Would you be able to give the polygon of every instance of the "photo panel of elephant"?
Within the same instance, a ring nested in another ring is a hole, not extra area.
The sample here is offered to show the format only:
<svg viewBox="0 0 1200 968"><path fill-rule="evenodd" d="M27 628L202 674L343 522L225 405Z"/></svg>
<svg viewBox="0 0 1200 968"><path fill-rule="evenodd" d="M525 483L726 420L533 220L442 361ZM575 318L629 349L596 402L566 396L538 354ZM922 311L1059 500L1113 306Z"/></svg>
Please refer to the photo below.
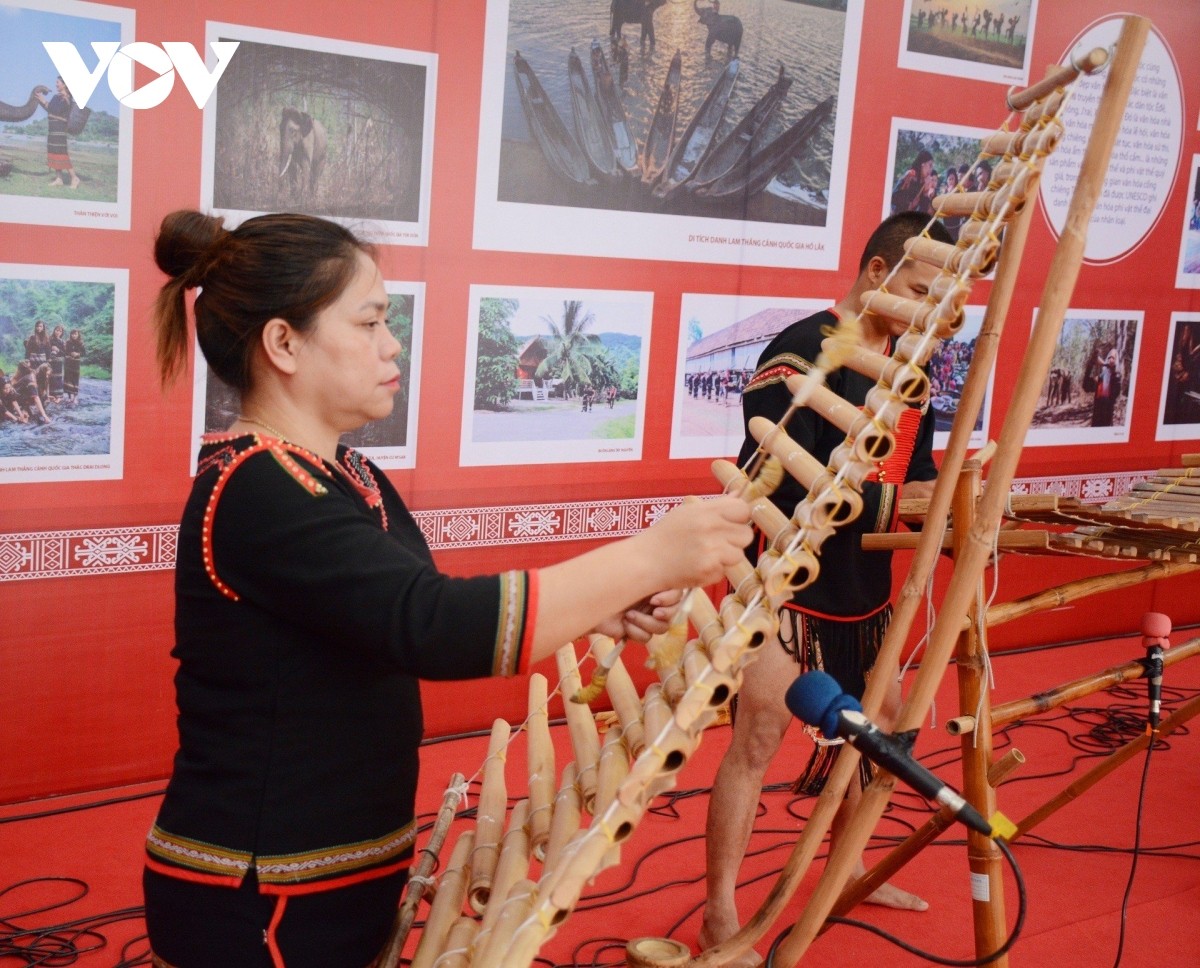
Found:
<svg viewBox="0 0 1200 968"><path fill-rule="evenodd" d="M117 100L91 46L93 42L123 45L134 42L134 10L66 0L29 0L3 8L4 37L0 80L0 221L15 223L127 230L130 226L130 203L132 187L132 111ZM43 44L47 39L73 44L88 70L99 72L93 90L71 91Z"/></svg>
<svg viewBox="0 0 1200 968"><path fill-rule="evenodd" d="M1069 309L1064 320L1048 373L1026 439L1026 446L1128 442L1133 411L1143 318L1142 311Z"/></svg>
<svg viewBox="0 0 1200 968"><path fill-rule="evenodd" d="M490 286L471 286L460 459L462 466L510 465L641 460L643 443L653 296L650 292Z"/></svg>
<svg viewBox="0 0 1200 968"><path fill-rule="evenodd" d="M123 477L129 273L123 269L0 263L0 484L58 481L117 480Z"/></svg>
<svg viewBox="0 0 1200 968"><path fill-rule="evenodd" d="M832 269L837 267L864 0L810 0L768 3L724 0L560 0L550 18L539 0L489 0L486 22L475 233L476 247L501 250Z"/></svg>
<svg viewBox="0 0 1200 968"><path fill-rule="evenodd" d="M406 469L415 467L424 317L424 282L385 281L385 290L389 293L388 326L401 345L401 352L396 361L400 371L400 387L394 399L393 410L388 417L372 422L342 437L341 443L358 450L383 469ZM239 393L219 379L207 366L201 353L196 352L193 388L192 435L195 444L190 455L191 473L195 473L200 438L202 434L223 432L241 413Z"/></svg>
<svg viewBox="0 0 1200 968"><path fill-rule="evenodd" d="M204 112L202 202L235 222L268 211L294 211L345 221L376 242L421 245L427 240L437 57L432 54L209 22L207 38L241 43Z"/></svg>

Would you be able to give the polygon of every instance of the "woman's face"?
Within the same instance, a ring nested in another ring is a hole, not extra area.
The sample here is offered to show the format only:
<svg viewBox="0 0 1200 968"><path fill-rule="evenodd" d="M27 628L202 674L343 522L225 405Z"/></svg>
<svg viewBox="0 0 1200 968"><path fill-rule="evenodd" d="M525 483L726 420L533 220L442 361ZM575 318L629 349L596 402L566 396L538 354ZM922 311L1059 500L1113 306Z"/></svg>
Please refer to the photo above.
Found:
<svg viewBox="0 0 1200 968"><path fill-rule="evenodd" d="M387 327L388 298L378 267L365 253L358 252L356 272L338 299L319 314L312 329L302 336L303 344L298 354L297 385L314 414L340 433L359 428L370 421L384 418L391 413L400 382L400 373L396 361L402 346Z"/></svg>
<svg viewBox="0 0 1200 968"><path fill-rule="evenodd" d="M73 329L70 333L69 339L74 340L81 339L81 332L77 329Z"/></svg>
<svg viewBox="0 0 1200 968"><path fill-rule="evenodd" d="M55 338L61 338L64 334L64 326L58 325L53 329L52 336Z"/></svg>
<svg viewBox="0 0 1200 968"><path fill-rule="evenodd" d="M56 89L59 94L65 96L69 93L67 87L61 76L56 79Z"/></svg>
<svg viewBox="0 0 1200 968"><path fill-rule="evenodd" d="M46 330L44 322L39 319L35 324L35 328L34 330L35 334L44 334Z"/></svg>

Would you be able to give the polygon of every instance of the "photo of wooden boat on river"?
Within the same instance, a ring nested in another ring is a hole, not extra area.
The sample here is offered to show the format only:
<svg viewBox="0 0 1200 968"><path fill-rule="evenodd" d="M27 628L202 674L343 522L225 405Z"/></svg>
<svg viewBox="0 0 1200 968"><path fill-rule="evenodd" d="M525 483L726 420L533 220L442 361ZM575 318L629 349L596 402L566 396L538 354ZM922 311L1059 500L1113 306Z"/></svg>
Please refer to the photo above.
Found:
<svg viewBox="0 0 1200 968"><path fill-rule="evenodd" d="M643 42L639 23L612 24L610 0L564 0L547 19L544 6L527 0L511 0L509 15L497 195L499 202L688 215L813 226L826 224L846 20L845 12L781 0L753 5L724 4L740 28L706 48L711 28L698 16L709 8L697 0L651 5L654 39Z"/></svg>

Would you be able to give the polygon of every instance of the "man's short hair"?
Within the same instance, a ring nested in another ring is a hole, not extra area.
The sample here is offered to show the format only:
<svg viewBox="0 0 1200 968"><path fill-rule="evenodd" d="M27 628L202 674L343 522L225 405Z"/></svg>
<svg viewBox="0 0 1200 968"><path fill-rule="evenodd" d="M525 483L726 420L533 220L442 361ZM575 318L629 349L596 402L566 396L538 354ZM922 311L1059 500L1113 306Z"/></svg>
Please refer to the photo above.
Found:
<svg viewBox="0 0 1200 968"><path fill-rule="evenodd" d="M866 243L859 264L859 273L865 270L871 259L880 256L891 270L904 255L904 243L910 238L921 235L928 224L928 234L933 240L953 245L955 241L940 221L935 218L931 223L928 215L918 212L907 211L894 214L882 222L874 231Z"/></svg>

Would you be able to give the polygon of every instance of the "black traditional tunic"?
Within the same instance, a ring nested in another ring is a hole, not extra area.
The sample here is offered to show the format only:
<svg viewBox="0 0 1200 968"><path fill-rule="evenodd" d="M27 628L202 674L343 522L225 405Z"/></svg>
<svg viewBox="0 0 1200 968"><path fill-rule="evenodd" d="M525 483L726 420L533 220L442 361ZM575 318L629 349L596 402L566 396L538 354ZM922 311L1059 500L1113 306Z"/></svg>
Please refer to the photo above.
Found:
<svg viewBox="0 0 1200 968"><path fill-rule="evenodd" d="M387 479L357 452L340 447L337 467L296 446L265 436L206 436L180 530L176 576L176 684L180 746L164 801L147 841L147 868L193 882L238 888L251 872L261 894L312 894L387 876L411 863L422 720L418 679L458 679L515 674L526 666L536 602L536 574L516 571L472 579L440 575L416 523Z"/></svg>

